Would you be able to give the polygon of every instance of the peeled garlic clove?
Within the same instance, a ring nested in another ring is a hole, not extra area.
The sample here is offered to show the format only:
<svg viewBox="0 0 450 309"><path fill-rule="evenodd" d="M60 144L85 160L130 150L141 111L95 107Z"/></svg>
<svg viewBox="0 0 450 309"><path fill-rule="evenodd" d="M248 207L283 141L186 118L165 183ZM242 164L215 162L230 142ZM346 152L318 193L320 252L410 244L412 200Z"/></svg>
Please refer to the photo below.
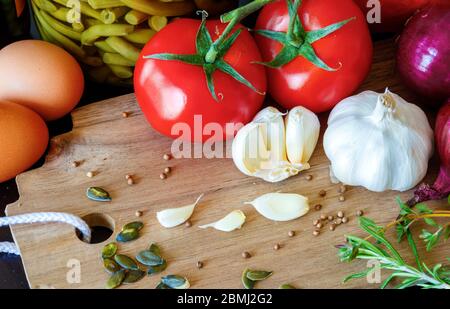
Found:
<svg viewBox="0 0 450 309"><path fill-rule="evenodd" d="M195 208L200 200L203 196L203 194L199 196L194 204L189 205L177 208L168 209L158 212L157 213L157 218L159 222L163 227L170 228L180 225L187 221L191 216Z"/></svg>
<svg viewBox="0 0 450 309"><path fill-rule="evenodd" d="M251 202L247 202L244 204L249 204L255 207L255 208L260 214L269 219L275 221L288 221L296 219L306 214L309 210L308 198L298 194L280 193L269 193L261 196Z"/></svg>
<svg viewBox="0 0 450 309"><path fill-rule="evenodd" d="M200 226L198 227L203 229L207 228L212 227L218 230L226 232L230 232L236 229L240 229L245 222L246 218L245 214L240 210L235 210L220 220L210 224Z"/></svg>
<svg viewBox="0 0 450 309"><path fill-rule="evenodd" d="M314 113L303 107L296 107L291 110L286 118L286 148L288 160L294 165L298 166L301 170L308 169L310 167L308 163L316 147L318 141L320 130L320 123L318 118Z"/></svg>

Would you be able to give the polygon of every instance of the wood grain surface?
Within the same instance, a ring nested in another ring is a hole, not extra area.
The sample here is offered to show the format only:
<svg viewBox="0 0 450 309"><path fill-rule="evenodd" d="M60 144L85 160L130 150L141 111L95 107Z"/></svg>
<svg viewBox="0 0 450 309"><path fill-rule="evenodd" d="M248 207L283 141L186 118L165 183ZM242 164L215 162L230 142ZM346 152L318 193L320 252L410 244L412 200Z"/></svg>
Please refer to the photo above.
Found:
<svg viewBox="0 0 450 309"><path fill-rule="evenodd" d="M123 225L136 219L135 212L141 209L145 226L138 240L120 245L119 252L133 256L152 242L159 243L169 266L163 274L178 274L188 277L193 288L241 288L240 276L245 267L275 271L271 278L257 285L261 288L275 288L284 283L290 283L300 288L376 288L378 284L369 284L364 278L343 284L342 280L346 275L363 270L366 266L364 262L340 263L334 245L344 242L344 234L365 235L357 227L356 211L361 210L380 224L386 224L397 216L398 208L394 200L397 195L406 200L412 193L385 192L376 194L359 187L348 188L345 202L339 202L338 185L331 184L329 178L329 164L320 141L311 161L311 170L278 184L270 184L241 174L230 159L174 159L166 162L162 158L163 154L170 152L171 140L158 134L150 128L136 104L134 95L130 94L82 107L72 113L74 127L72 132L54 138L51 143L51 150L43 167L17 176L20 200L7 207L8 216L39 211L54 211L69 212L82 217L90 216L90 224L110 224L115 231L108 241L97 244L86 244L77 238L74 228L61 224L38 224L12 227L14 238L20 248L30 287L83 288L103 288L109 275L103 270L100 254L102 247L113 239ZM312 206L319 203L323 206L321 211L312 210L305 216L294 221L283 223L272 222L259 215L252 207L242 204L265 193L277 191L299 193L308 197ZM394 41L378 42L375 48L374 63L370 76L361 88L382 91L387 86L407 99L420 103L412 94L403 88L394 73ZM202 193L206 194L192 216L192 227L181 226L171 229L162 228L157 222L155 214L159 210L191 204ZM212 230L201 230L198 226L220 219L234 209L241 209L248 217L242 229L229 233ZM318 237L313 236L313 222L320 214L335 215L341 209L349 218L349 223L339 226L333 233L326 226ZM110 192L114 200L110 203L100 203L87 200L85 192L88 186L101 186ZM438 245L432 253L425 253L422 241L418 241L419 250L427 263L435 263L450 255L450 247L444 244ZM67 281L68 265L73 258L81 262L81 282L72 284ZM123 288L154 288L162 275L155 275ZM432 159L427 180L432 181L436 175L437 161ZM165 181L160 180L159 175L167 165L174 169ZM407 243L398 245L400 252L411 259ZM136 183L130 187L125 179L126 173L135 175ZM446 202L429 202L430 207L445 207ZM246 260L240 256L243 251L251 252L252 257ZM321 115L322 133L325 127L327 115ZM196 269L196 261L203 261L204 269ZM95 171L95 178L86 177L87 171ZM122 118L122 111L132 112L128 118ZM80 167L72 167L72 161L81 161ZM326 190L326 197L319 197L319 190ZM275 251L272 247L278 242L282 249ZM296 236L288 237L289 230L296 231ZM314 176L310 182L305 179L307 174ZM417 233L420 228L419 224L413 228Z"/></svg>

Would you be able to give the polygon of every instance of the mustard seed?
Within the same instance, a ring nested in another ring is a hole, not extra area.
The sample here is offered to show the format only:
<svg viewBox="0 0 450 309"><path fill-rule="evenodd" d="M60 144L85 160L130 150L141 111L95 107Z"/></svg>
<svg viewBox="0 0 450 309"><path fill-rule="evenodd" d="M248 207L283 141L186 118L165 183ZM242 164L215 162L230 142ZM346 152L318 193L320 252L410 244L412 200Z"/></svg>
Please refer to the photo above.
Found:
<svg viewBox="0 0 450 309"><path fill-rule="evenodd" d="M326 195L326 191L325 190L321 190L320 192L319 190L319 196L321 197L325 197Z"/></svg>
<svg viewBox="0 0 450 309"><path fill-rule="evenodd" d="M90 171L86 173L86 176L90 178L94 177L94 172Z"/></svg>
<svg viewBox="0 0 450 309"><path fill-rule="evenodd" d="M171 172L171 168L170 167L166 167L164 170L164 174L165 173L167 174Z"/></svg>
<svg viewBox="0 0 450 309"><path fill-rule="evenodd" d="M320 215L320 220L322 220L322 221L327 219L327 216L323 214Z"/></svg>
<svg viewBox="0 0 450 309"><path fill-rule="evenodd" d="M122 117L124 118L128 118L129 116L129 112L122 112Z"/></svg>
<svg viewBox="0 0 450 309"><path fill-rule="evenodd" d="M341 202L344 202L345 200L345 198L342 194L339 198L340 203Z"/></svg>
<svg viewBox="0 0 450 309"><path fill-rule="evenodd" d="M362 210L358 210L356 213L356 214L358 217L363 216L363 211Z"/></svg>
<svg viewBox="0 0 450 309"><path fill-rule="evenodd" d="M127 180L133 177L131 176L133 175L128 174L126 175L125 176L126 181Z"/></svg>
<svg viewBox="0 0 450 309"><path fill-rule="evenodd" d="M322 205L320 204L316 204L314 207L315 211L320 211L322 207Z"/></svg>
<svg viewBox="0 0 450 309"><path fill-rule="evenodd" d="M314 219L313 224L315 227L318 223L319 225L319 220L315 220Z"/></svg>
<svg viewBox="0 0 450 309"><path fill-rule="evenodd" d="M161 180L163 180L167 178L167 175L165 173L161 173L159 177L160 177Z"/></svg>
<svg viewBox="0 0 450 309"><path fill-rule="evenodd" d="M318 223L316 226L316 228L320 229L321 228L323 227L322 223Z"/></svg>
<svg viewBox="0 0 450 309"><path fill-rule="evenodd" d="M246 251L241 254L244 259L247 259L251 257L251 254L248 252Z"/></svg>
<svg viewBox="0 0 450 309"><path fill-rule="evenodd" d="M332 221L334 218L334 216L330 215L328 217L328 221Z"/></svg>
<svg viewBox="0 0 450 309"><path fill-rule="evenodd" d="M73 161L72 164L73 167L75 168L79 166L80 164L80 162L78 161Z"/></svg>
<svg viewBox="0 0 450 309"><path fill-rule="evenodd" d="M313 233L314 236L318 236L320 233L320 231L318 230L314 230Z"/></svg>
<svg viewBox="0 0 450 309"><path fill-rule="evenodd" d="M289 237L294 237L295 235L295 231L289 231L288 234Z"/></svg>
<svg viewBox="0 0 450 309"><path fill-rule="evenodd" d="M202 261L198 261L196 265L198 269L204 268L203 267L204 265Z"/></svg>
<svg viewBox="0 0 450 309"><path fill-rule="evenodd" d="M127 181L128 186L129 185L133 185L134 183L134 182L133 178L129 178Z"/></svg>
<svg viewBox="0 0 450 309"><path fill-rule="evenodd" d="M340 225L342 223L342 219L339 218L334 221L334 222L336 225Z"/></svg>
<svg viewBox="0 0 450 309"><path fill-rule="evenodd" d="M342 219L342 223L344 223L344 224L348 222L348 218L347 217L343 217Z"/></svg>
<svg viewBox="0 0 450 309"><path fill-rule="evenodd" d="M276 251L277 251L281 248L280 243L279 245L278 243L274 245L273 249Z"/></svg>
<svg viewBox="0 0 450 309"><path fill-rule="evenodd" d="M340 210L337 214L337 215L339 218L343 218L344 217L344 213L341 211Z"/></svg>
<svg viewBox="0 0 450 309"><path fill-rule="evenodd" d="M329 231L334 231L336 227L336 225L335 224L331 224L329 228L331 230Z"/></svg>
<svg viewBox="0 0 450 309"><path fill-rule="evenodd" d="M164 154L163 157L163 159L167 161L171 159L171 156L168 154Z"/></svg>
<svg viewBox="0 0 450 309"><path fill-rule="evenodd" d="M311 181L313 178L313 176L309 174L310 175L305 176L305 178L307 181Z"/></svg>

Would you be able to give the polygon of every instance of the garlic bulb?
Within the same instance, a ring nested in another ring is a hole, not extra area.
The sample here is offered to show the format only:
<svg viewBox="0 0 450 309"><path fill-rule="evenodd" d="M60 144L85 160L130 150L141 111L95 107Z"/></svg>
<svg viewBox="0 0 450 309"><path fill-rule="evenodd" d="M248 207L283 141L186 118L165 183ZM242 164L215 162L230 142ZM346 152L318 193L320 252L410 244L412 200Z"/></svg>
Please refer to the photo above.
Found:
<svg viewBox="0 0 450 309"><path fill-rule="evenodd" d="M236 229L240 229L245 222L246 218L245 214L240 210L235 210L233 211L223 218L213 223L200 226L198 227L203 229L207 228L212 227L218 230L226 232L230 232Z"/></svg>
<svg viewBox="0 0 450 309"><path fill-rule="evenodd" d="M369 90L341 101L331 112L328 122L328 127L324 136L324 150L331 163L331 172L337 179L345 184L364 187L372 191L381 192L387 190L405 191L411 189L421 181L427 172L428 161L432 155L433 143L433 132L423 111L415 105L407 102L399 96L387 90L383 95Z"/></svg>
<svg viewBox="0 0 450 309"><path fill-rule="evenodd" d="M157 213L157 219L162 226L167 228L171 228L182 224L188 220L192 215L195 208L203 196L203 194L197 198L195 203L185 206L177 208L168 209L158 212Z"/></svg>
<svg viewBox="0 0 450 309"><path fill-rule="evenodd" d="M255 117L253 121L240 130L233 141L232 152L233 159L235 164L240 171L246 175L260 178L270 182L279 182L297 174L301 171L310 168L308 162L316 146L320 129L320 124L316 115L310 111L302 107L295 108L286 116L286 124L283 118L283 114L273 107L267 107L258 113Z"/></svg>
<svg viewBox="0 0 450 309"><path fill-rule="evenodd" d="M269 193L261 196L250 202L245 203L253 206L260 214L269 219L275 221L288 221L296 219L306 214L309 210L308 198L298 194L278 193Z"/></svg>

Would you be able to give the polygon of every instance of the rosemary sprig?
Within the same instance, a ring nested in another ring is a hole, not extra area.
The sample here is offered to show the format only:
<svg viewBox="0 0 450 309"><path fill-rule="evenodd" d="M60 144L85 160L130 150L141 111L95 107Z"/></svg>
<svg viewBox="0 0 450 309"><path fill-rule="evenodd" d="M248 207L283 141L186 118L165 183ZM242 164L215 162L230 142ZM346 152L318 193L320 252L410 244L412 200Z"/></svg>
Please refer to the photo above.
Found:
<svg viewBox="0 0 450 309"><path fill-rule="evenodd" d="M413 286L417 286L428 289L450 289L450 266L439 263L430 268L422 261L418 253L416 246L410 227L416 222L423 220L430 226L434 228L434 232L423 230L420 236L427 245L427 251L429 251L438 243L441 238L448 239L450 235L450 222L443 225L438 224L433 218L450 218L450 211L439 210L433 211L423 204L418 204L413 210L398 199L400 210L400 214L397 219L384 227L378 225L370 219L365 217L359 217L359 224L362 229L370 235L365 238L360 238L352 235L348 236L346 244L336 246L339 250L338 255L342 261L350 262L356 259L367 260L375 260L379 262L379 268L391 271L390 275L379 287L384 288L395 278L401 279L400 284L396 285L395 288L402 289ZM406 237L415 259L417 266L409 265L392 244L385 236L386 230L396 226L397 238L399 242ZM362 272L350 275L344 279L344 282L353 279L365 277L374 270L375 266ZM371 239L377 240L372 244Z"/></svg>

